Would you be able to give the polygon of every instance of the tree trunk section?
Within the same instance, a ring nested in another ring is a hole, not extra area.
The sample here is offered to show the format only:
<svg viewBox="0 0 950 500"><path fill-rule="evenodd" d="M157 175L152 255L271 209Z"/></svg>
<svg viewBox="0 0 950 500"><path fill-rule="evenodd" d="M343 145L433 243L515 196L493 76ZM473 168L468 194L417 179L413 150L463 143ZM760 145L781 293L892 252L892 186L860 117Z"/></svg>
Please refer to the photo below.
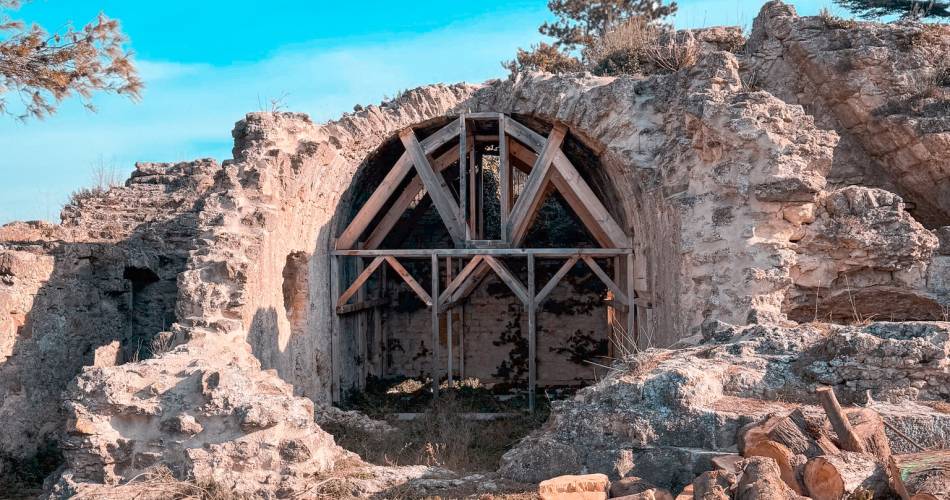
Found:
<svg viewBox="0 0 950 500"><path fill-rule="evenodd" d="M839 500L852 493L863 489L870 492L877 498L886 495L889 490L888 480L883 465L872 457L867 455L849 452L842 452L836 455L829 455L811 458L805 465L803 479L807 494L815 500Z"/></svg>
<svg viewBox="0 0 950 500"><path fill-rule="evenodd" d="M742 472L736 490L735 500L798 500L803 498L789 487L781 477L779 468L774 460L762 457L753 457L741 463Z"/></svg>
<svg viewBox="0 0 950 500"><path fill-rule="evenodd" d="M867 452L873 454L882 464L887 464L891 455L891 450L888 439L885 433L885 427L882 419L878 413L871 409L860 408L847 410L847 417L857 438L862 442Z"/></svg>
<svg viewBox="0 0 950 500"><path fill-rule="evenodd" d="M838 401L832 388L828 387L819 387L816 392L838 438L842 449L853 452L866 453L863 442L856 436Z"/></svg>
<svg viewBox="0 0 950 500"><path fill-rule="evenodd" d="M802 494L803 488L798 479L798 475L796 471L797 466L803 460L797 460L795 455L783 444L768 440L763 440L752 446L747 448L743 456L750 457L763 457L772 458L777 464L780 474L781 479L793 490L798 494Z"/></svg>
<svg viewBox="0 0 950 500"><path fill-rule="evenodd" d="M950 498L950 450L942 450L900 455L892 455L888 463L888 469L892 487L900 496L904 500L921 500L944 499Z"/></svg>

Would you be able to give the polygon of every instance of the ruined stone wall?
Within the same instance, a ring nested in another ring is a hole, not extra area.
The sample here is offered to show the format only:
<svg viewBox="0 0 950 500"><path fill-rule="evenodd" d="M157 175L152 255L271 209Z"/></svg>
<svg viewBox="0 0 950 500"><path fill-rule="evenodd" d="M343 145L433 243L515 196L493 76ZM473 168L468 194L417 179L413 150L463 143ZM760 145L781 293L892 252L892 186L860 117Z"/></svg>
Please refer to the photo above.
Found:
<svg viewBox="0 0 950 500"><path fill-rule="evenodd" d="M139 164L126 186L74 199L63 211L63 224L17 223L0 228L0 308L5 314L0 319L0 419L0 459L17 460L31 456L47 439L55 439L63 429L62 392L83 367L93 364L97 348L119 342L119 362L152 356L154 335L174 324L178 273L184 269L189 251L195 246L196 211L200 208L199 199L210 185L217 166L212 160L179 164Z"/></svg>

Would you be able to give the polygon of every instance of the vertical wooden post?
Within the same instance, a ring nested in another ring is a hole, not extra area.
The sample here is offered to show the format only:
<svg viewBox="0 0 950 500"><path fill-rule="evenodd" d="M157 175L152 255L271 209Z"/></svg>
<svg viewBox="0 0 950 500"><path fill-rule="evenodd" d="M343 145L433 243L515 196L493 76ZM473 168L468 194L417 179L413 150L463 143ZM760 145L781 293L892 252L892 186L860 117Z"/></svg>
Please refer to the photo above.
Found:
<svg viewBox="0 0 950 500"><path fill-rule="evenodd" d="M508 147L505 130L505 125L506 121L503 114L499 114L498 127L499 155L499 172L500 194L500 240L509 241L506 229L507 225L511 206L511 170L509 164Z"/></svg>
<svg viewBox="0 0 950 500"><path fill-rule="evenodd" d="M440 323L438 298L440 293L439 290L440 283L439 262L438 256L434 251L431 256L432 277L431 278L431 294L432 300L431 311L432 333L432 364L431 364L433 383L433 397L437 396L439 387L439 362L438 358L439 352Z"/></svg>
<svg viewBox="0 0 950 500"><path fill-rule="evenodd" d="M476 223L477 217L477 208L478 204L476 195L477 191L477 176L475 156L475 147L474 136L469 136L472 142L471 146L471 150L468 154L467 168L469 169L469 214L470 238L477 239L477 227Z"/></svg>
<svg viewBox="0 0 950 500"><path fill-rule="evenodd" d="M341 359L340 338L341 334L340 329L340 316L335 311L335 304L340 292L340 270L339 257L335 255L330 255L330 265L331 305L334 309L331 336L330 356L331 360L331 398L333 402L341 402Z"/></svg>
<svg viewBox="0 0 950 500"><path fill-rule="evenodd" d="M634 255L632 250L626 257L626 292L628 303L628 308L627 312L626 323L628 342L632 342L635 346L639 347L639 332L637 331L636 316L635 286L634 279Z"/></svg>
<svg viewBox="0 0 950 500"><path fill-rule="evenodd" d="M464 380L465 376L465 362L464 339L464 330L465 308L464 302L459 308L460 313L459 316L459 358L459 376L460 380Z"/></svg>
<svg viewBox="0 0 950 500"><path fill-rule="evenodd" d="M382 320L383 310L381 306L373 307L375 337L377 341L377 371L376 376L382 378L385 376L386 367L385 360L387 343ZM376 299L383 299L386 294L386 273L388 266L382 265L380 268L379 278L376 295Z"/></svg>
<svg viewBox="0 0 950 500"><path fill-rule="evenodd" d="M529 411L534 412L535 408L536 390L537 377L536 370L536 318L535 265L535 256L529 253L527 257L528 270L527 287L528 303L526 304L528 316L528 351L529 362L528 399Z"/></svg>
<svg viewBox="0 0 950 500"><path fill-rule="evenodd" d="M453 382L453 312L451 307L448 307L446 311L447 349L447 378L449 386L451 387ZM451 283L453 279L452 257L446 257L446 283ZM437 296L433 301L438 301Z"/></svg>
<svg viewBox="0 0 950 500"><path fill-rule="evenodd" d="M476 156L476 161L479 180L478 193L478 201L477 216L478 220L477 225L477 239L484 239L485 237L484 225L485 205L485 180L484 157L480 152Z"/></svg>
<svg viewBox="0 0 950 500"><path fill-rule="evenodd" d="M460 133L459 134L460 145L459 150L459 198L460 218L466 226L466 237L471 239L470 227L467 221L468 215L468 170L467 166L468 150L465 114L463 112L459 118L460 123L459 126Z"/></svg>
<svg viewBox="0 0 950 500"><path fill-rule="evenodd" d="M357 386L361 389L365 388L365 382L367 377L368 367L368 357L367 334L368 325L366 314L369 313L365 309L357 313L356 322L357 333L356 338L356 345L360 358L365 360L359 368L359 377L357 381ZM366 286L360 286L357 292L356 297L358 302L364 302L366 298ZM356 275L358 276L363 272L365 265L362 257L356 257ZM357 245L362 248L362 242L358 242Z"/></svg>

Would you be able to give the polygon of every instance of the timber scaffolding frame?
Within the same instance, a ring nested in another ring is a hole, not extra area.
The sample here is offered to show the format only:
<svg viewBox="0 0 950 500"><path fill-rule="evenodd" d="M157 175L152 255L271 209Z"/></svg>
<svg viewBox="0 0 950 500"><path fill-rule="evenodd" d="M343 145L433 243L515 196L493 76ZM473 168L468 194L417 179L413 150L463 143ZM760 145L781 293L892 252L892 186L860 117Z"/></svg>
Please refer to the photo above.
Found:
<svg viewBox="0 0 950 500"><path fill-rule="evenodd" d="M390 267L430 309L432 329L431 361L434 395L438 392L441 376L439 365L441 314L446 313L447 381L453 383L453 309L460 306L464 320L464 302L489 272L494 272L522 303L526 311L528 327L528 401L531 412L535 407L537 378L537 311L559 281L581 261L608 287L608 306L625 316L625 328L635 343L636 325L633 254L630 239L564 153L561 147L569 130L557 122L546 138L502 112L465 113L420 141L411 127L398 133L405 150L336 241L331 263L331 293L337 298L332 351L334 400L341 399L340 315L374 309L389 304L381 295L367 301L362 288L376 271ZM522 244L548 193L556 189L602 248L521 248ZM428 249L382 249L378 248L411 205L425 193L429 197L456 248ZM497 143L500 220L498 239L486 239L484 220L484 167L478 145ZM427 292L398 259L429 259L431 267L431 286ZM536 259L564 259L562 266L539 291L536 286ZM340 258L357 257L357 278L340 293ZM502 259L526 258L527 280L524 284ZM442 172L458 164L458 191L450 189ZM464 321L459 322L459 375L464 378ZM512 167L527 175L520 193L514 200ZM478 123L497 124L497 134L478 134ZM613 278L596 261L603 258L613 261ZM445 259L445 289L441 291L441 259ZM348 304L354 296L360 302Z"/></svg>

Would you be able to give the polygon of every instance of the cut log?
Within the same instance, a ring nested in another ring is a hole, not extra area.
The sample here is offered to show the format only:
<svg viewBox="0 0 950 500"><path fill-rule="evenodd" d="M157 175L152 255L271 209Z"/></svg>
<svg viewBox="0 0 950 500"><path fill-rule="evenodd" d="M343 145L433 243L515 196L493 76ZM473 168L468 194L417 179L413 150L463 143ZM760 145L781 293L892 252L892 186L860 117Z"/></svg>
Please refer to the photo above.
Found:
<svg viewBox="0 0 950 500"><path fill-rule="evenodd" d="M731 500L731 493L735 488L738 479L734 473L721 470L707 471L695 479L692 484L695 498L706 500Z"/></svg>
<svg viewBox="0 0 950 500"><path fill-rule="evenodd" d="M900 455L892 455L888 463L888 470L892 487L903 500L941 500L950 498L950 450L942 450Z"/></svg>
<svg viewBox="0 0 950 500"><path fill-rule="evenodd" d="M787 447L780 443L768 440L763 440L756 444L747 448L744 457L765 457L773 459L776 463L779 469L781 479L793 490L798 494L802 494L804 490L799 480L796 469L798 464L802 464L803 460L797 459L795 454L790 451Z"/></svg>
<svg viewBox="0 0 950 500"><path fill-rule="evenodd" d="M739 466L742 470L736 490L735 500L798 500L803 498L789 487L781 478L779 468L775 461L764 457L754 457L743 461Z"/></svg>
<svg viewBox="0 0 950 500"><path fill-rule="evenodd" d="M885 433L885 428L883 420L877 412L873 410L865 408L851 409L846 411L847 417L851 425L855 435L863 444L867 452L873 455L883 464L887 464L891 455L891 450L888 439Z"/></svg>
<svg viewBox="0 0 950 500"><path fill-rule="evenodd" d="M745 456L749 455L744 450L765 440L773 441L783 445L796 455L804 455L809 458L820 455L837 453L838 449L820 425L808 421L801 409L797 409L786 416L772 415L760 422L744 426L739 435L739 451Z"/></svg>
<svg viewBox="0 0 950 500"><path fill-rule="evenodd" d="M834 392L831 387L819 387L816 392L837 436L842 449L848 451L862 453L866 452L863 442L856 436L850 423L837 400Z"/></svg>
<svg viewBox="0 0 950 500"><path fill-rule="evenodd" d="M845 451L835 455L829 455L811 458L805 465L803 475L805 488L809 496L815 500L839 500L844 497L863 490L870 493L875 498L880 498L886 495L890 489L888 485L887 478L883 465L872 456Z"/></svg>
<svg viewBox="0 0 950 500"><path fill-rule="evenodd" d="M689 484L676 496L674 500L694 500L694 493L692 484Z"/></svg>

